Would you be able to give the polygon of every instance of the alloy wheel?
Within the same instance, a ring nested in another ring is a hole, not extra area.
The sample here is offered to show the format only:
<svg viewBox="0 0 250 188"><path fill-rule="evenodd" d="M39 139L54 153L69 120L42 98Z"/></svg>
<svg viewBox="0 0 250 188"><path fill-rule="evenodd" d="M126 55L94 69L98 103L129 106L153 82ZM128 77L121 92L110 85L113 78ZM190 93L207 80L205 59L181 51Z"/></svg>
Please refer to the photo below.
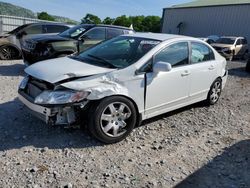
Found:
<svg viewBox="0 0 250 188"><path fill-rule="evenodd" d="M11 47L7 46L3 46L2 48L1 46L1 53L0 51L2 58L2 59L7 60L9 60L13 58L16 54L15 50Z"/></svg>
<svg viewBox="0 0 250 188"><path fill-rule="evenodd" d="M127 126L128 120L131 116L131 109L125 104L121 102L115 102L110 104L103 110L100 120L101 128L104 134L105 134L110 137L117 137L121 136L127 132Z"/></svg>
<svg viewBox="0 0 250 188"><path fill-rule="evenodd" d="M212 103L216 103L218 100L220 96L221 92L221 82L220 81L216 81L213 86L211 92L210 99Z"/></svg>

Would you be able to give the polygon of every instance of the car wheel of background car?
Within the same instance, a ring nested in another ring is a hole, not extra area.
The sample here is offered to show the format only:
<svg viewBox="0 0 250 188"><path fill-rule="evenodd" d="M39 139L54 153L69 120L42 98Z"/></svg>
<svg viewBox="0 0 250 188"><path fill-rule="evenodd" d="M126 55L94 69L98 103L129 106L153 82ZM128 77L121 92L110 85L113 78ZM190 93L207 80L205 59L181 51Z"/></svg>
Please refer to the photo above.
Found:
<svg viewBox="0 0 250 188"><path fill-rule="evenodd" d="M6 45L4 45L0 47L0 59L5 60L10 60L15 59L19 57L19 53L17 49L14 47Z"/></svg>
<svg viewBox="0 0 250 188"><path fill-rule="evenodd" d="M247 62L246 67L246 71L250 73L250 58Z"/></svg>
<svg viewBox="0 0 250 188"><path fill-rule="evenodd" d="M122 140L129 135L129 134L133 129L136 124L137 114L136 110L133 103L127 98L118 96L111 97L105 98L98 104L93 105L90 111L89 116L88 128L91 134L97 139L105 143L109 144L118 142Z"/></svg>
<svg viewBox="0 0 250 188"><path fill-rule="evenodd" d="M212 85L208 94L207 101L207 102L209 105L213 105L218 102L219 99L222 91L222 82L220 78L219 78L215 80Z"/></svg>

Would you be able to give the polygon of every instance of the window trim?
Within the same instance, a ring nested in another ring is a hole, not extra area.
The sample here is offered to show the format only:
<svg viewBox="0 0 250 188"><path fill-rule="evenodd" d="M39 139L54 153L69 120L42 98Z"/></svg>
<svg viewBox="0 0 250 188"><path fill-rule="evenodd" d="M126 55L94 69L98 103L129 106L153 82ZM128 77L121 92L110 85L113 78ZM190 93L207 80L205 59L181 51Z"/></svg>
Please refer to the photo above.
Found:
<svg viewBox="0 0 250 188"><path fill-rule="evenodd" d="M211 47L210 47L206 44L196 41L190 41L190 60L189 60L191 65L203 63L211 61L215 61L215 56L214 52ZM213 53L213 59L208 60L195 63L192 62L192 43L194 43L206 46L209 50L210 51Z"/></svg>

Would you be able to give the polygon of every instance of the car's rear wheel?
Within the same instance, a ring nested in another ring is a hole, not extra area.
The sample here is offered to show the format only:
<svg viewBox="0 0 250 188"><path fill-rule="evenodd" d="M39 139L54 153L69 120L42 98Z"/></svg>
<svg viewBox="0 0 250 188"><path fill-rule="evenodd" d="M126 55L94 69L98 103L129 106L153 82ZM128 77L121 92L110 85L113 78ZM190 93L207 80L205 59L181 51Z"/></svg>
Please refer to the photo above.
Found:
<svg viewBox="0 0 250 188"><path fill-rule="evenodd" d="M4 60L8 60L17 59L19 57L19 53L17 49L14 47L8 45L4 45L0 47L0 59Z"/></svg>
<svg viewBox="0 0 250 188"><path fill-rule="evenodd" d="M93 105L91 111L90 109L88 128L93 136L97 139L105 143L109 144L118 142L122 140L128 136L133 129L136 124L137 115L136 110L133 103L127 98L118 96L110 97L101 100L99 104Z"/></svg>
<svg viewBox="0 0 250 188"><path fill-rule="evenodd" d="M218 102L219 99L222 91L222 82L220 78L219 78L215 80L212 85L209 91L207 99L207 103L210 105L213 105Z"/></svg>

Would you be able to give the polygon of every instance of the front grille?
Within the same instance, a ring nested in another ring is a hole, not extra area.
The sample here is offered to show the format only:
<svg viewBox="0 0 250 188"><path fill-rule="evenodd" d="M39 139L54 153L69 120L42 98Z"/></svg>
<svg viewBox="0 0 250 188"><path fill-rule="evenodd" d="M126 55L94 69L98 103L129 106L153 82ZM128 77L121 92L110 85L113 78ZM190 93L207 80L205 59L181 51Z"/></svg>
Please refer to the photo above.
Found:
<svg viewBox="0 0 250 188"><path fill-rule="evenodd" d="M27 49L31 50L35 49L36 45L36 43L34 41L28 40L26 41L25 42L24 48L25 47Z"/></svg>
<svg viewBox="0 0 250 188"><path fill-rule="evenodd" d="M25 92L26 94L34 99L44 91L47 90L52 90L54 89L54 85L50 83L40 80L36 79L37 78L30 77L29 81L25 90Z"/></svg>

